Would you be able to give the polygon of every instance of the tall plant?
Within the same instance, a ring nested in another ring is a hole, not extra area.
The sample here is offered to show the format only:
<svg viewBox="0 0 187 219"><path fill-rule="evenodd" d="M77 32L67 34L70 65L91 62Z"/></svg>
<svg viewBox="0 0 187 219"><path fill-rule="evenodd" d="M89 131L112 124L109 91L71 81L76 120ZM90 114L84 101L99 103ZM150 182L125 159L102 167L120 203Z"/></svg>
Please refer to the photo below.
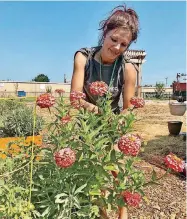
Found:
<svg viewBox="0 0 187 219"><path fill-rule="evenodd" d="M156 97L156 98L161 99L163 96L165 92L165 87L164 83L161 83L157 82L155 87Z"/></svg>
<svg viewBox="0 0 187 219"><path fill-rule="evenodd" d="M62 94L55 104L55 98L49 93L43 94L39 96L36 103L42 108L49 108L55 105L55 110L50 110L56 118L48 127L49 133L49 141L47 146L41 148L35 153L32 145L32 156L26 156L20 155L6 161L1 166L11 172L0 175L0 193L1 207L5 208L1 216L7 218L37 218L80 219L99 218L103 209L116 209L120 206L129 206L138 207L144 195L144 187L153 184L157 184L157 181L164 176L158 178L155 171L152 172L151 180L146 181L143 172L135 167L134 162L139 161L138 154L144 141L133 130L133 124L136 120L136 116L133 108L144 107L144 100L140 98L132 98L130 103L134 106L125 114L115 115L111 109L111 94L109 93L107 85L103 82L95 82L90 85L90 90L94 95L98 96L97 105L100 113L96 114L88 111L82 108L84 102L81 100L85 98L85 93L73 91L70 95L70 103L66 102ZM179 172L183 171L184 167L184 162L172 154L170 154L164 159L169 168ZM15 200L19 195L20 203L25 203L26 212L15 210L19 208L10 209L9 206L17 207ZM43 159L40 161L36 160L37 155L42 150ZM10 197L6 192L10 187L14 195ZM13 182L18 188L16 195L12 188ZM19 163L17 169L12 170L12 166L15 162Z"/></svg>
<svg viewBox="0 0 187 219"><path fill-rule="evenodd" d="M140 150L143 142L140 136L133 132L133 124L136 120L133 108L144 107L144 100L140 98L132 98L131 102L133 106L126 114L115 115L111 109L111 94L108 90L108 86L103 82L95 82L90 85L90 90L94 95L98 96L97 105L99 109L99 113L95 114L82 108L85 94L81 92L77 92L73 91L70 95L71 106L65 102L62 96L56 106L56 120L50 124L50 143L52 147L46 149L45 160L48 164L47 166L40 166L34 176L34 190L32 194L32 203L37 207L33 214L37 217L72 219L80 218L98 218L102 209L117 209L117 207L130 206L138 207L144 195L143 187L152 184L157 184L158 178L154 170L150 181L146 182L143 172L135 168L134 163L140 159L137 156ZM53 99L50 94L45 94L45 99L44 96L39 97L37 102L39 106L52 106ZM180 172L184 166L182 161L173 166L180 165ZM71 110L72 106L79 111ZM46 95L48 95L48 101L46 101Z"/></svg>

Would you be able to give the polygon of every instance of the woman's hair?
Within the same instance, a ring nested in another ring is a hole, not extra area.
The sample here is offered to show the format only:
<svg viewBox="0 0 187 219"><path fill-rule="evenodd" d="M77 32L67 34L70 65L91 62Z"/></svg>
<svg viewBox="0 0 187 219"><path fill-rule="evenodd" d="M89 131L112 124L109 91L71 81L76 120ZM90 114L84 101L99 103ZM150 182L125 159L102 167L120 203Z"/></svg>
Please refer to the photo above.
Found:
<svg viewBox="0 0 187 219"><path fill-rule="evenodd" d="M132 35L132 39L131 42L136 41L139 31L139 22L137 13L132 9L131 8L127 8L126 5L122 5L118 6L111 11L111 15L105 20L101 21L99 26L100 26L99 30L101 30L101 33L99 41L99 45L102 45L104 40L104 38L108 32L116 28L120 28L120 27L130 31Z"/></svg>

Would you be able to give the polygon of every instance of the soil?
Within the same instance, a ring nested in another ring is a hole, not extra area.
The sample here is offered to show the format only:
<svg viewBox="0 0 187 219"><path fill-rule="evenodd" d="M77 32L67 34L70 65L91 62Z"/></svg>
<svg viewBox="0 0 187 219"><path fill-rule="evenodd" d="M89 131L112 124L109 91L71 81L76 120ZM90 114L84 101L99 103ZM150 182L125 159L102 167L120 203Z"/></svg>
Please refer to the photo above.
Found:
<svg viewBox="0 0 187 219"><path fill-rule="evenodd" d="M181 158L186 159L186 143L184 139L184 133L186 133L186 112L184 116L175 116L171 115L169 110L168 101L146 101L145 107L137 110L137 116L138 120L135 125L135 132L140 134L147 143L144 147L144 151L140 155L143 161L138 164L138 168L143 170L146 176L150 175L153 168L159 176L165 173L163 161L164 156L170 152L174 153ZM143 201L138 209L129 208L128 211L129 215L128 219L182 219L187 218L186 211L186 182L184 177L178 174L173 173L168 175L160 181L160 185L149 186L144 189L147 201ZM169 133L167 123L169 121L182 121L183 123L180 135L176 136L171 136ZM117 216L115 214L111 215L110 219L117 219Z"/></svg>

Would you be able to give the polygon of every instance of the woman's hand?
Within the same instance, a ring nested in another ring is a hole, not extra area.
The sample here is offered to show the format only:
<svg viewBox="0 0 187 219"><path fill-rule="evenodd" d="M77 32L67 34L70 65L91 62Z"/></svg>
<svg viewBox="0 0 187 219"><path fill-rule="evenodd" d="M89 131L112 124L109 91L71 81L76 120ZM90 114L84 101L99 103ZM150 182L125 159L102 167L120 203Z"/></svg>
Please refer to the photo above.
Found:
<svg viewBox="0 0 187 219"><path fill-rule="evenodd" d="M98 107L94 105L94 106L91 111L92 112L98 114L99 114L99 108Z"/></svg>

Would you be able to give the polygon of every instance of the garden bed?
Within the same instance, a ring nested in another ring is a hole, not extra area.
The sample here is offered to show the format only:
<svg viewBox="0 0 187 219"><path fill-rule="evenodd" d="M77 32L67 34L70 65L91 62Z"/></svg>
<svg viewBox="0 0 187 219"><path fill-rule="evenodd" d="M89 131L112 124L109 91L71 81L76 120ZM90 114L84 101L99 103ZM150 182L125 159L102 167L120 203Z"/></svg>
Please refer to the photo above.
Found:
<svg viewBox="0 0 187 219"><path fill-rule="evenodd" d="M169 132L167 126L167 121L172 120L176 120L183 121L182 132L186 132L185 128L186 124L184 115L183 117L172 116L169 111L168 101L146 101L146 105L143 109L138 109L138 119L139 119L135 125L135 130L147 143L144 148L144 152L140 154L142 161L136 163L136 167L141 170L145 173L146 178L150 177L153 168L161 177L165 172L163 164L163 159L169 152L173 152L179 157L185 159L185 141L183 140L183 136L169 136ZM170 174L164 178L160 181L160 185L149 186L145 190L146 199L144 203L143 201L138 209L129 208L129 219L138 218L142 219L155 218L172 218L170 219L179 218L186 218L186 209L185 204L186 200L185 189L185 179L179 175L174 174ZM37 108L37 112L43 117L46 123L54 121L53 117L49 116L49 112L47 109L43 109ZM114 212L110 212L110 219L116 219L117 217ZM48 132L48 130L43 130L42 135ZM50 109L53 111L53 108Z"/></svg>
<svg viewBox="0 0 187 219"><path fill-rule="evenodd" d="M175 136L177 137L170 136L167 125L167 121L172 120L178 120L183 122L182 128L181 132L186 132L186 123L185 116L172 116L169 111L168 101L146 101L146 104L144 108L138 110L138 118L141 120L136 123L135 128L138 132L147 142L144 151L141 155L141 157L144 161L138 165L140 168L144 169L144 172L149 172L153 167L158 173L166 171L162 169L150 164L150 163L154 163L158 166L164 167L163 164L163 157L169 153L167 152L172 152L181 158L186 158L186 143L183 139L183 135ZM186 218L186 201L185 178L178 175L171 174L161 180L161 186L153 186L145 188L145 193L148 199L148 203L143 203L140 208L136 210L130 209L129 212L129 218L131 219L135 218L142 219L146 219L159 218L164 219L168 218L172 219L176 218L181 219Z"/></svg>
<svg viewBox="0 0 187 219"><path fill-rule="evenodd" d="M147 143L141 156L141 158L144 160L138 164L139 168L144 170L147 175L150 175L151 169L154 168L157 173L165 173L163 162L164 156L171 152L184 159L186 155L186 143L183 139L183 135L175 136L177 137L170 136L168 131L167 122L171 120L178 120L183 122L181 133L187 132L185 128L186 126L185 116L171 116L169 109L169 101L147 100L145 107L137 110L138 116L139 121L136 122L135 129L143 138ZM134 218L139 219L146 219L159 218L164 219L168 218L172 219L176 218L181 219L186 218L186 203L185 182L185 178L179 175L170 174L160 181L161 185L152 186L145 188L145 193L147 197L147 202L142 203L139 209L134 210L133 208L129 208L129 218L132 219ZM42 116L47 119L48 115L48 111L45 109L43 110L39 109ZM116 219L117 217L114 212L110 212L110 219Z"/></svg>

